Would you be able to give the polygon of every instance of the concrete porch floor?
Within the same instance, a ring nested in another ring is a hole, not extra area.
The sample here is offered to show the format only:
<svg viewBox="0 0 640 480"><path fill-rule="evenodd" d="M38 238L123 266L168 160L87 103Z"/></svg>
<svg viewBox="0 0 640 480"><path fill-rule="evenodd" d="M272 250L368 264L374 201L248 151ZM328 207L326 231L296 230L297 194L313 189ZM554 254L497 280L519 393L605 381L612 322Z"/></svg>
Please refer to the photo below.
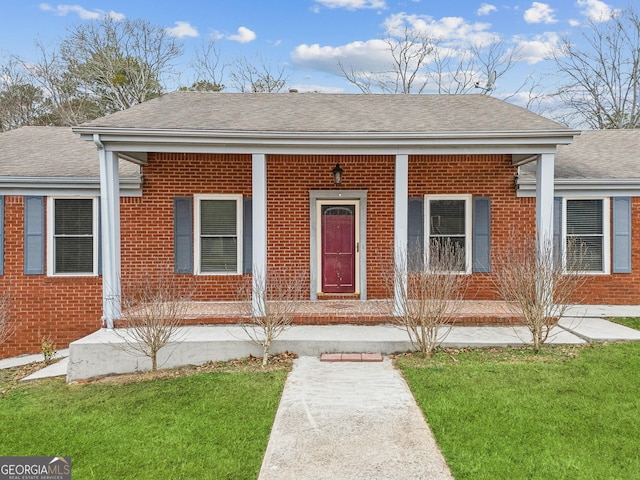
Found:
<svg viewBox="0 0 640 480"><path fill-rule="evenodd" d="M273 343L271 353L275 354L287 351L303 356L318 356L324 353L378 352L384 355L413 350L407 332L397 326L389 324L363 325L331 324L327 325L293 325L281 334ZM158 360L160 369L250 356L262 356L261 347L251 342L245 330L237 324L220 325L198 325L181 327L177 340L163 348L159 353ZM126 340L128 333L126 329L101 330L72 343L69 348L67 380L71 382L100 376L150 370L150 360L146 357L133 353L128 349ZM590 342L617 341L640 341L640 332L606 320L602 317L640 316L640 306L575 306L570 311L570 316L560 319L548 342L554 344L582 344ZM469 326L455 325L441 332L441 346L446 348L519 346L529 343L530 335L526 327L517 325L505 326ZM484 308L504 308L497 301L495 305L481 304ZM336 306L318 305L319 308L336 308Z"/></svg>
<svg viewBox="0 0 640 480"><path fill-rule="evenodd" d="M368 300L364 301L347 299L334 299L330 300L299 302L293 324L306 325L354 324L364 325L385 324L392 320L392 302L388 300ZM237 323L243 314L243 306L238 302L200 302L189 302L187 309L183 316L184 323L189 325L208 324L230 324ZM469 325L500 324L511 324L516 320L505 302L495 301L463 301L456 315L455 323Z"/></svg>

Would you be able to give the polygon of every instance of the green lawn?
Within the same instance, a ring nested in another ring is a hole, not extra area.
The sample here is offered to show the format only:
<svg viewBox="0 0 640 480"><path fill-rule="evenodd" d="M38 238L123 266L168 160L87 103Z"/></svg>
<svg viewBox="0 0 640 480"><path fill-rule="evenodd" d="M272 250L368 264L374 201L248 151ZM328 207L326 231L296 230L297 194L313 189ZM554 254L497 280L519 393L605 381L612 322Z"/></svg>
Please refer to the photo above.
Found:
<svg viewBox="0 0 640 480"><path fill-rule="evenodd" d="M287 372L281 370L268 372L202 373L174 378L150 380L126 384L101 384L67 385L58 379L17 386L0 398L0 455L16 455L71 456L73 479L255 479L259 470Z"/></svg>
<svg viewBox="0 0 640 480"><path fill-rule="evenodd" d="M397 362L423 410L456 479L640 479L640 342L578 347L545 347L538 356L529 350L482 350L438 353L433 359L425 360L410 356L399 357Z"/></svg>

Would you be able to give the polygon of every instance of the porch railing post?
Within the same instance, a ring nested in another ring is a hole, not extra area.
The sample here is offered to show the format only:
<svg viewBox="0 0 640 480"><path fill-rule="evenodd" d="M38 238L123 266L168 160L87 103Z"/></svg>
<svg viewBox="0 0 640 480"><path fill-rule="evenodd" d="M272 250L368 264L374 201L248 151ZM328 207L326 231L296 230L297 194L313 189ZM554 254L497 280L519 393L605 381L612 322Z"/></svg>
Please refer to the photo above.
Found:
<svg viewBox="0 0 640 480"><path fill-rule="evenodd" d="M266 154L253 154L252 159L252 237L253 241L252 248L253 261L252 270L252 311L254 315L261 316L265 309L263 303L266 300L263 298L266 291L267 271L267 186Z"/></svg>
<svg viewBox="0 0 640 480"><path fill-rule="evenodd" d="M114 320L121 316L121 282L120 278L121 266L120 209L119 167L118 158L115 152L107 150L101 142L99 136L95 133L94 140L98 148L100 163L100 178L102 250L102 279L103 301L103 318L108 329L114 329Z"/></svg>
<svg viewBox="0 0 640 480"><path fill-rule="evenodd" d="M407 261L408 207L408 155L404 154L398 154L395 160L395 190L394 213L394 263L393 267L394 289L394 316L400 316L404 315L404 305L402 299L406 298L407 286Z"/></svg>

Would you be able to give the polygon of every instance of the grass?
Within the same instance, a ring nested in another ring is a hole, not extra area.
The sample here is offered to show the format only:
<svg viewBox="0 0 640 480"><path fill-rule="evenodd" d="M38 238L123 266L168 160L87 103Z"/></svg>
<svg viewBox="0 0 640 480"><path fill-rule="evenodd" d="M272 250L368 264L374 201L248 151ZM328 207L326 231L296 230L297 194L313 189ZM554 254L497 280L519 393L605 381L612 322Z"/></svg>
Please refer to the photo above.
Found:
<svg viewBox="0 0 640 480"><path fill-rule="evenodd" d="M0 399L0 455L19 455L72 456L72 478L173 479L256 479L259 470L287 372L287 367L268 371L244 371L236 367L231 369L179 375L136 381L130 377L120 381L99 382L80 385L67 385L60 379L51 379L5 388L5 393ZM4 388L11 381L5 373Z"/></svg>
<svg viewBox="0 0 640 480"><path fill-rule="evenodd" d="M639 479L640 473L640 342L576 347L545 347L538 355L527 349L441 351L432 359L422 359L416 356L400 356L397 361L429 423L456 479L614 479Z"/></svg>

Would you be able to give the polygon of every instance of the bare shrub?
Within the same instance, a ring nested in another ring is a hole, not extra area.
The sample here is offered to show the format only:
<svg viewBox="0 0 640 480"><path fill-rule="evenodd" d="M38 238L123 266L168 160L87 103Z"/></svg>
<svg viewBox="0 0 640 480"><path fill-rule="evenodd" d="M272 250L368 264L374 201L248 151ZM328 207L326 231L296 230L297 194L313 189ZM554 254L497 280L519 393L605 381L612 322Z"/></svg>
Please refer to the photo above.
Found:
<svg viewBox="0 0 640 480"><path fill-rule="evenodd" d="M148 276L122 284L123 325L126 329L126 333L115 332L126 342L126 350L149 357L152 363L152 371L156 371L158 367L157 356L159 351L170 342L177 341L181 339L179 328L188 308L190 297L188 288L177 283L172 275L164 274L153 276Z"/></svg>
<svg viewBox="0 0 640 480"><path fill-rule="evenodd" d="M533 349L537 352L548 339L559 318L564 315L571 304L577 302L579 290L587 278L583 274L584 257L587 253L585 246L577 245L567 247L573 253L564 260L554 253L552 244L539 249L533 240L512 245L502 258L498 259L495 278L497 292L501 299L507 302L508 307L515 316L519 317L531 334Z"/></svg>
<svg viewBox="0 0 640 480"><path fill-rule="evenodd" d="M0 345L6 342L10 336L14 333L15 329L14 325L11 323L10 308L10 297L8 293L0 293Z"/></svg>
<svg viewBox="0 0 640 480"><path fill-rule="evenodd" d="M406 289L396 287L395 294L396 323L406 330L414 347L426 356L431 356L448 333L454 318L461 308L466 286L467 277L464 273L464 251L449 242L431 242L426 263L418 249L410 250L407 255L399 255L393 270L394 285L406 285Z"/></svg>
<svg viewBox="0 0 640 480"><path fill-rule="evenodd" d="M290 326L302 302L307 278L306 274L275 271L269 271L267 275L260 272L254 272L253 280L249 279L238 289L243 316L242 327L249 337L251 341L263 348L263 356L262 365L267 366L272 343L278 336Z"/></svg>

